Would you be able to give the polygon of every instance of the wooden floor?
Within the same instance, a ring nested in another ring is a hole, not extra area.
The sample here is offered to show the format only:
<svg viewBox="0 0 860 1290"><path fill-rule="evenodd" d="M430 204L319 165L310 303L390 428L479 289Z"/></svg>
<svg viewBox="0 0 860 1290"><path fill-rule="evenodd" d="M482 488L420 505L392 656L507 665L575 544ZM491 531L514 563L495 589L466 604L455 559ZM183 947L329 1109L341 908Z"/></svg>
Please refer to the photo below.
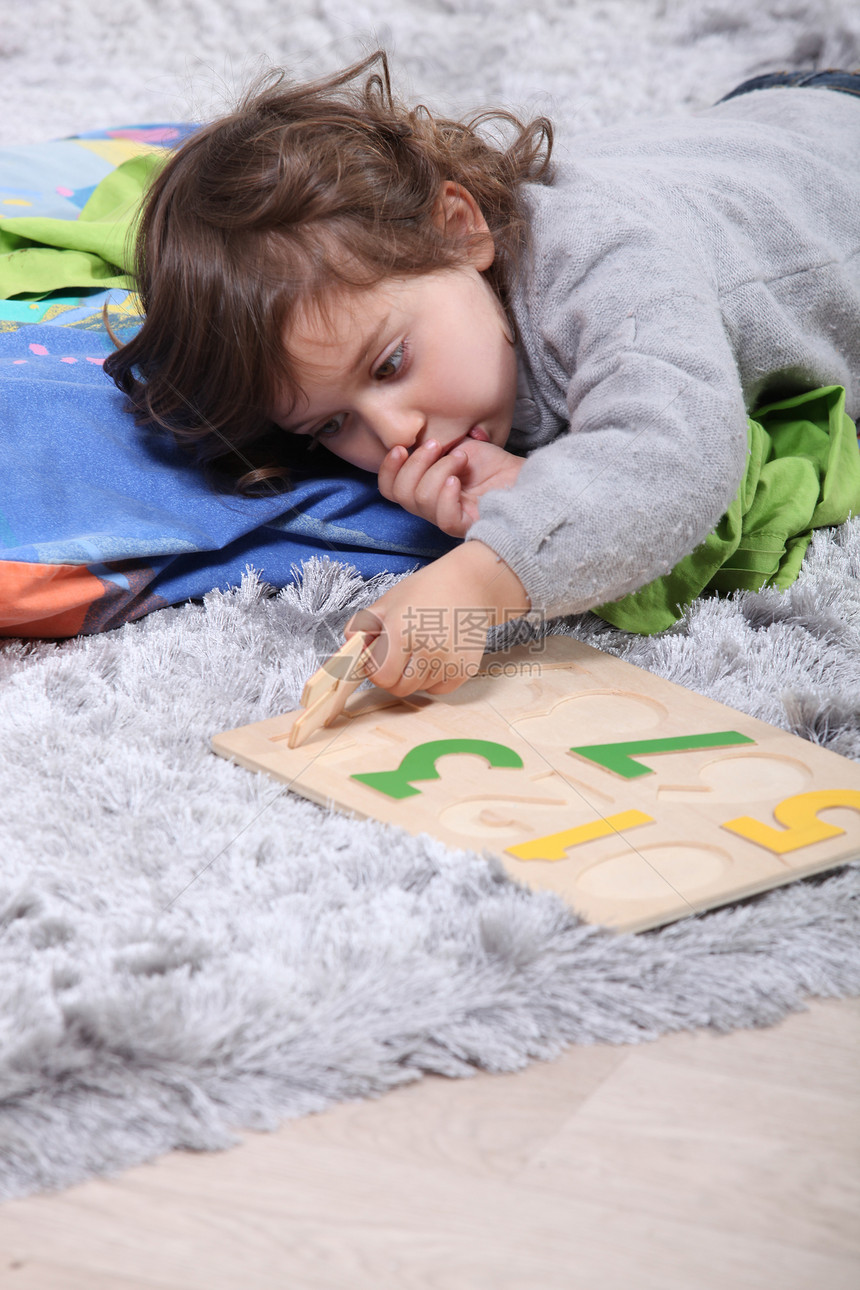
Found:
<svg viewBox="0 0 860 1290"><path fill-rule="evenodd" d="M120 1178L0 1206L0 1286L27 1290L438 1290L856 1290L860 1284L860 1000L819 1002L773 1029L716 1037L702 1032L638 1046L573 1048L557 1061L511 1075L455 1081L428 1079L374 1102L346 1105L246 1139L243 1146L222 1154L175 1153Z"/></svg>

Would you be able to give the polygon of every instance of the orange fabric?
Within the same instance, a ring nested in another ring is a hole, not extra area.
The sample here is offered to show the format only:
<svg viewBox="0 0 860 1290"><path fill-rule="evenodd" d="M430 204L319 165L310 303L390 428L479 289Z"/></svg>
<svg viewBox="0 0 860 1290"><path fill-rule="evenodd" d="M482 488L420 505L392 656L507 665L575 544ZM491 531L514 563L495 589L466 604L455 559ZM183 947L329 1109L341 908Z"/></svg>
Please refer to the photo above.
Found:
<svg viewBox="0 0 860 1290"><path fill-rule="evenodd" d="M51 638L74 636L80 631L90 606L105 594L105 584L84 566L33 564L0 560L0 636L14 636Z"/></svg>

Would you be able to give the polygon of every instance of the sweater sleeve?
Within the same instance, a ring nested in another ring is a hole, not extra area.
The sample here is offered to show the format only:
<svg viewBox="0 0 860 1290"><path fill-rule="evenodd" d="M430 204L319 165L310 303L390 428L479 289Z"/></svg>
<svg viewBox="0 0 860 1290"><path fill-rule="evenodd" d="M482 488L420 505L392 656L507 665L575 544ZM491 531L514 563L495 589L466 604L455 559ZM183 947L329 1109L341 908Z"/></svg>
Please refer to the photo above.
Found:
<svg viewBox="0 0 860 1290"><path fill-rule="evenodd" d="M530 453L513 488L486 493L467 538L489 545L519 577L535 610L550 616L579 612L622 597L669 570L705 538L731 503L742 477L747 454L747 421L740 375L720 309L718 294L686 233L680 246L671 224L632 204L612 212L596 197L581 204L568 236L540 248L525 291L525 357L535 376L534 387L558 392L559 437Z"/></svg>

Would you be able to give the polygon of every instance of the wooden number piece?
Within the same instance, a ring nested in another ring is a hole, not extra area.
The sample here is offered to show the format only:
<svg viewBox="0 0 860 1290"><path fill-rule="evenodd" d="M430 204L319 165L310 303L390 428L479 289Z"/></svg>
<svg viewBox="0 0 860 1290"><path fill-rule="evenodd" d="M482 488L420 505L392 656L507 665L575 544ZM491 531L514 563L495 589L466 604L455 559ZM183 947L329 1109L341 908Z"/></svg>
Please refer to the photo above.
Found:
<svg viewBox="0 0 860 1290"><path fill-rule="evenodd" d="M558 832L529 840L506 848L506 852L522 861L533 860L556 861L565 859L568 850L574 846L648 823L654 822L652 817L638 810L628 810Z"/></svg>
<svg viewBox="0 0 860 1290"><path fill-rule="evenodd" d="M484 757L490 766L521 769L524 765L519 755L506 745L492 741L469 739L443 739L423 743L415 746L405 755L398 767L392 770L353 774L351 778L363 783L394 799L402 799L419 794L421 790L413 786L413 780L435 780L441 778L435 764L437 759L444 755L463 753Z"/></svg>
<svg viewBox="0 0 860 1290"><path fill-rule="evenodd" d="M736 731L722 731L686 736L570 747L570 751L624 778L630 779L654 773L652 768L639 764L634 758L648 754L656 754L726 747L754 743L753 739Z"/></svg>
<svg viewBox="0 0 860 1290"><path fill-rule="evenodd" d="M826 823L817 818L817 812L828 808L847 807L860 811L860 791L847 789L834 790L820 790L798 794L782 800L773 809L774 818L785 828L777 829L749 816L738 817L723 823L722 827L772 852L782 855L843 834L845 830L836 825Z"/></svg>

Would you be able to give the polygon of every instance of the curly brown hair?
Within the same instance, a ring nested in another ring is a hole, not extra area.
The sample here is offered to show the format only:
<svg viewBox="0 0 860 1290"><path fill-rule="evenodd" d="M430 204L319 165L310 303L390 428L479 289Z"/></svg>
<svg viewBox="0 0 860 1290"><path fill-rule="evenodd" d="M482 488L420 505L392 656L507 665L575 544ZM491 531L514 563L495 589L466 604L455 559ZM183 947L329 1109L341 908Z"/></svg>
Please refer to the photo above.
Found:
<svg viewBox="0 0 860 1290"><path fill-rule="evenodd" d="M483 112L463 122L433 116L424 106L407 107L392 94L386 54L380 51L326 80L293 85L278 71L247 94L232 113L200 129L183 144L153 181L143 208L135 250L135 277L145 319L137 334L108 358L104 368L131 400L138 422L167 429L200 460L228 468L241 492L256 491L263 480L285 479L289 436L273 437L271 409L286 388L296 399L301 391L285 338L296 310L321 301L334 288L366 288L392 276L407 277L467 263L470 240L445 233L433 216L441 186L450 179L473 194L494 240L495 258L486 275L504 305L526 243L527 229L519 191L524 181L549 182L552 127L542 116L526 124L507 111ZM277 442L277 463L264 461Z"/></svg>

